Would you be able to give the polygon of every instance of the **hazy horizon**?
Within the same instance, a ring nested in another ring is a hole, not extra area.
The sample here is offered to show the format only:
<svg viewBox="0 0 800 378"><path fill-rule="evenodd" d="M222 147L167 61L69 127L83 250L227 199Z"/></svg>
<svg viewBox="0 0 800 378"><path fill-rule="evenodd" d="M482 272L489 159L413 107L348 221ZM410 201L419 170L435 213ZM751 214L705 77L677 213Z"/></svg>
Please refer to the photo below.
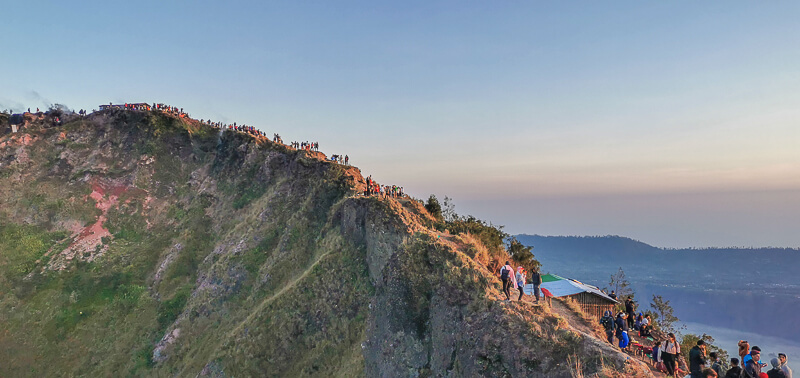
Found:
<svg viewBox="0 0 800 378"><path fill-rule="evenodd" d="M183 107L193 118L253 125L269 134L280 133L284 141L317 141L325 154L348 154L352 163L382 183L400 185L417 198L452 196L457 210L506 227L506 232L557 235L621 235L662 247L755 246L800 247L800 138L800 24L796 23L800 3L702 3L683 1L664 3L617 2L519 3L408 2L398 5L359 1L324 3L234 1L225 3L141 2L135 6L93 1L77 3L33 1L9 3L4 9L10 16L0 26L8 58L0 61L4 76L0 108L20 111L60 102L74 109L93 109L109 102L158 102Z"/></svg>

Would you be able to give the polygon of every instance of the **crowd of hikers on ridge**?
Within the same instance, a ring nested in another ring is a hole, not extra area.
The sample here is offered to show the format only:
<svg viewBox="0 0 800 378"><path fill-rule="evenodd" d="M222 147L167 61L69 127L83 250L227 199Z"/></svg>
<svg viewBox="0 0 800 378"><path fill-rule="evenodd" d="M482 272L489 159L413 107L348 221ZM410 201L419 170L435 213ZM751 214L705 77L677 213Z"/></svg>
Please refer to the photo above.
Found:
<svg viewBox="0 0 800 378"><path fill-rule="evenodd" d="M120 109L130 111L156 111L174 115L183 118L189 118L189 114L185 112L183 108L164 104L132 103L110 104L99 106L100 110ZM378 196L386 198L405 198L403 187L395 185L380 185L369 176L364 180L365 188L363 194L367 196ZM248 134L254 137L269 139L265 133L252 125L240 124L236 122L230 123L202 119L197 122L203 125L222 131L234 131ZM312 152L319 152L319 142L311 142L307 141L301 142L294 141L286 145L278 133L273 133L272 142L285 145L294 149ZM327 160L339 164L350 165L350 155L334 154ZM78 112L72 113L84 117L90 113L81 108ZM56 117L52 126L56 126L62 123L60 118ZM27 114L41 114L41 110L36 107L36 113L32 113L29 107Z"/></svg>

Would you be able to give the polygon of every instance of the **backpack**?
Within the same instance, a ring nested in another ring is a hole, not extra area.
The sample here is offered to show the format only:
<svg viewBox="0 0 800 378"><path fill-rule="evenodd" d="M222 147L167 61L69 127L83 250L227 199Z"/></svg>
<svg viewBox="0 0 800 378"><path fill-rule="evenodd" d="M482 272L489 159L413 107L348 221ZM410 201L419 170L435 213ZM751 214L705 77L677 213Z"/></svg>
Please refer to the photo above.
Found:
<svg viewBox="0 0 800 378"><path fill-rule="evenodd" d="M614 322L613 319L607 316L604 316L602 319L602 324L606 330L613 330L614 326Z"/></svg>
<svg viewBox="0 0 800 378"><path fill-rule="evenodd" d="M511 271L504 266L501 269L501 279L506 280L509 278L509 271Z"/></svg>

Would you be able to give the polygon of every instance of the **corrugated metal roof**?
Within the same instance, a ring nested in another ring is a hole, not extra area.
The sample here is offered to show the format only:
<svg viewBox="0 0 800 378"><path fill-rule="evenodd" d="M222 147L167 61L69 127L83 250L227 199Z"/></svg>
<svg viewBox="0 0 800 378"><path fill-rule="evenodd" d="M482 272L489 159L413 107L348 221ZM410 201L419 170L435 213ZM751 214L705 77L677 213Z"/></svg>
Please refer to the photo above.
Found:
<svg viewBox="0 0 800 378"><path fill-rule="evenodd" d="M599 288L585 284L576 280L564 278L553 274L547 274L542 276L542 283L539 288L547 289L554 297L562 297L577 294L584 292L588 292L601 297L609 301L617 303L617 301L602 292ZM533 284L529 284L525 286L526 292L533 292Z"/></svg>

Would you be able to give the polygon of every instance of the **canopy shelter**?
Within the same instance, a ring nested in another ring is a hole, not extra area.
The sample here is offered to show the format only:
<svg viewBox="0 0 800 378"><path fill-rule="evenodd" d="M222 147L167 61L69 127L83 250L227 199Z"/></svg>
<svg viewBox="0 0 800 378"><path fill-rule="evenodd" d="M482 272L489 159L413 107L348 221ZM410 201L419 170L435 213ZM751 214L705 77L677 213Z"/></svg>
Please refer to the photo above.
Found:
<svg viewBox="0 0 800 378"><path fill-rule="evenodd" d="M564 278L553 274L546 274L542 276L542 282L540 288L545 297L570 297L574 299L586 313L598 319L603 315L604 311L609 310L613 311L614 307L618 302L604 293L598 288L573 279ZM525 286L526 292L533 292L533 284L529 284Z"/></svg>

